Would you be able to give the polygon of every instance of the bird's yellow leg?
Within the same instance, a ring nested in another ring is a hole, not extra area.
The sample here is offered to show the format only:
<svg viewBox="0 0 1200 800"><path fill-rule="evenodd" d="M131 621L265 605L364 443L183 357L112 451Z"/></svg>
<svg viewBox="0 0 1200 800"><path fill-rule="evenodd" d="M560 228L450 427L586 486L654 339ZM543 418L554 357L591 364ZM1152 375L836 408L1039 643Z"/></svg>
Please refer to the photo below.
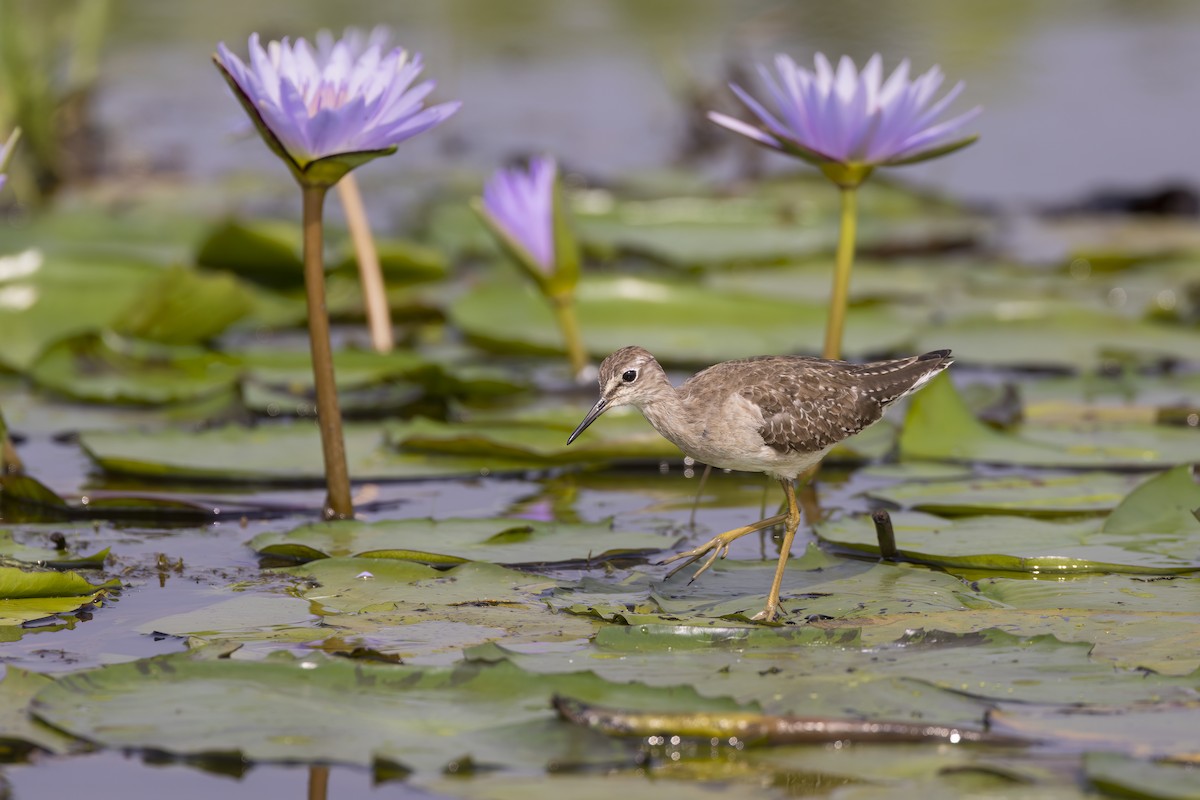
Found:
<svg viewBox="0 0 1200 800"><path fill-rule="evenodd" d="M781 516L785 524L785 532L781 547L781 552L765 608L751 619L769 622L774 620L778 610L780 591L786 564L794 538L799 526L801 515L792 481L782 478L780 482L784 490L787 503L787 512Z"/></svg>
<svg viewBox="0 0 1200 800"><path fill-rule="evenodd" d="M674 555L659 562L660 566L682 559L688 559L665 576L669 578L708 554L708 557L692 577L689 584L709 568L719 558L723 558L727 555L730 544L740 537L786 521L787 514L780 514L743 527L737 528L718 535L706 543L693 549Z"/></svg>

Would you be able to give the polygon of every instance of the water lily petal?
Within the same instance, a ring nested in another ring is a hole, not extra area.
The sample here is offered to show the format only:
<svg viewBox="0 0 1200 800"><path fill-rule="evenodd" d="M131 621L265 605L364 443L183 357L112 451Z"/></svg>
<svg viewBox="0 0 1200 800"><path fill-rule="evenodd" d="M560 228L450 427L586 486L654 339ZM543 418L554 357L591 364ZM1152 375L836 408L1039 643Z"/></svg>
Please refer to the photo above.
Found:
<svg viewBox="0 0 1200 800"><path fill-rule="evenodd" d="M257 112L270 137L274 138L300 175L312 162L344 154L388 151L402 141L439 124L456 111L460 104L450 102L426 109L424 102L435 86L430 80L414 85L422 69L421 58L389 44L390 35L385 28L376 28L367 34L351 28L339 39L327 31L320 32L312 45L305 39L269 41L264 48L257 33L248 39L249 65L222 44L218 44L216 60Z"/></svg>
<svg viewBox="0 0 1200 800"><path fill-rule="evenodd" d="M903 161L925 150L936 151L937 146L977 114L976 110L939 123L941 116L962 91L961 82L936 101L934 99L945 78L937 65L915 79L910 79L910 63L904 59L885 80L880 54L874 54L859 72L851 58L842 56L835 67L824 54L816 53L812 70L800 67L789 57L781 53L774 58L774 71L763 65L758 68L770 102L763 104L739 86L730 87L767 130L738 122L720 114L709 114L711 120L760 143L807 158L814 154L835 162L866 167Z"/></svg>

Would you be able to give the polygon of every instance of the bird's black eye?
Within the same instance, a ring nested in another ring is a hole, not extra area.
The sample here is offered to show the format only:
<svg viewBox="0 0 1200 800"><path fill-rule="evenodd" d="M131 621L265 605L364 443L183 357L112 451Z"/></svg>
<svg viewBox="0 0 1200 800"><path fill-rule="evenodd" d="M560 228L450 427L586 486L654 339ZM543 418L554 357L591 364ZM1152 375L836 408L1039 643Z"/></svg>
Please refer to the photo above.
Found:
<svg viewBox="0 0 1200 800"><path fill-rule="evenodd" d="M636 370L631 369L624 372L621 379L625 382L630 383L636 380L638 373Z"/></svg>

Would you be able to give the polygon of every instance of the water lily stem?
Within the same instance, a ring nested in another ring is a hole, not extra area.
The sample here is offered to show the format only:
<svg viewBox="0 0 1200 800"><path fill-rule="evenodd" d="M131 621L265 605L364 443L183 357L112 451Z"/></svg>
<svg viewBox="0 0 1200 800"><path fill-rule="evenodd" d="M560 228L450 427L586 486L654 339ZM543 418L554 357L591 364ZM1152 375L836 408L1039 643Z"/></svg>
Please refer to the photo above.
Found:
<svg viewBox="0 0 1200 800"><path fill-rule="evenodd" d="M347 173L336 185L339 199L342 205L351 237L358 265L368 326L373 348L379 353L390 353L394 347L393 329L378 255L359 187L353 173Z"/></svg>
<svg viewBox="0 0 1200 800"><path fill-rule="evenodd" d="M566 291L550 295L551 304L558 324L563 335L571 366L573 377L580 378L587 366L588 360L575 310L574 296L572 292Z"/></svg>
<svg viewBox="0 0 1200 800"><path fill-rule="evenodd" d="M839 236L836 254L835 274L823 353L823 357L829 359L840 359L844 326L848 302L849 286L855 252L857 205L857 187L843 187L841 189L841 210Z"/></svg>
<svg viewBox="0 0 1200 800"><path fill-rule="evenodd" d="M326 299L323 254L323 207L327 186L305 185L303 189L303 248L310 342L319 425L328 493L325 508L326 519L353 517L353 511L341 418L336 387Z"/></svg>

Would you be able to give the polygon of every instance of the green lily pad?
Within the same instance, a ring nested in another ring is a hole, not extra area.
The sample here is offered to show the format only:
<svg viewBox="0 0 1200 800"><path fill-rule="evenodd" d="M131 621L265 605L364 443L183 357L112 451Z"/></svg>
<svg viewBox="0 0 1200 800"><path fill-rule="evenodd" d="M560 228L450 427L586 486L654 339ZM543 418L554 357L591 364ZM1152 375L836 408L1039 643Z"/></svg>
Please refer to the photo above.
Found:
<svg viewBox="0 0 1200 800"><path fill-rule="evenodd" d="M389 440L401 451L429 452L456 455L488 456L553 464L612 461L653 463L681 456L678 448L661 437L639 413L610 414L577 442L568 447L566 441L574 427L564 415L549 411L545 424L525 423L505 425L490 423L444 423L423 419L402 423L392 423L388 429ZM583 409L576 414L582 419Z"/></svg>
<svg viewBox="0 0 1200 800"><path fill-rule="evenodd" d="M98 568L103 566L111 549L107 548L85 555L72 555L70 551L52 548L35 546L15 541L13 530L0 530L0 555L27 563L59 569L66 568Z"/></svg>
<svg viewBox="0 0 1200 800"><path fill-rule="evenodd" d="M692 191L686 195L619 198L601 190L576 194L572 199L572 209L581 240L591 248L648 255L661 261L684 266L777 261L832 251L836 243L839 193L823 178L804 173L751 184L746 192L703 197ZM859 246L863 248L891 249L934 245L948 241L961 243L971 241L986 232L989 223L945 202L939 202L886 182L872 181L860 188Z"/></svg>
<svg viewBox="0 0 1200 800"><path fill-rule="evenodd" d="M1091 472L1083 475L1036 477L970 478L965 480L925 481L899 484L868 491L866 496L900 506L946 516L968 514L1012 514L1042 516L1062 516L1104 512L1117 506L1133 487L1144 479L1138 475Z"/></svg>
<svg viewBox="0 0 1200 800"><path fill-rule="evenodd" d="M916 340L918 350L950 346L963 362L993 366L1046 366L1076 369L1094 369L1115 356L1148 360L1172 359L1192 361L1200 350L1200 333L1181 327L1134 319L1110 313L1060 307L1041 317L1007 319L993 314L961 318L924 330Z"/></svg>
<svg viewBox="0 0 1200 800"><path fill-rule="evenodd" d="M675 540L659 534L616 530L608 523L552 523L515 519L403 519L366 523L349 520L308 525L286 532L266 532L255 537L250 544L259 554L302 561L341 556L353 556L404 560L427 564L458 564L470 561L487 561L504 564L542 564L603 561L619 557L642 555L671 546Z"/></svg>
<svg viewBox="0 0 1200 800"><path fill-rule="evenodd" d="M942 374L912 398L899 443L902 459L960 462L964 461L1044 467L1114 468L1119 467L1152 468L1194 462L1200 452L1200 429L1182 429L1163 426L1086 426L1079 428L1025 426L1019 435L1004 433L989 428L972 415L948 376Z"/></svg>
<svg viewBox="0 0 1200 800"><path fill-rule="evenodd" d="M749 631L681 625L648 624L600 628L592 648L520 653L493 644L468 651L467 658L491 660L502 656L528 670L551 674L585 667L612 681L644 679L663 685L687 684L703 694L730 697L773 714L854 716L859 718L940 720L943 724L978 724L988 705L995 701L1117 706L1153 701L1192 699L1194 676L1147 676L1143 670L1121 670L1089 658L1090 642L1064 643L1051 636L1017 636L995 628L954 633L917 627L899 631L897 638L866 645L853 628L826 629L819 626ZM898 612L894 616L916 622L923 615Z"/></svg>
<svg viewBox="0 0 1200 800"><path fill-rule="evenodd" d="M1173 763L1162 761L1151 761L1109 752L1090 752L1084 756L1084 775L1088 782L1096 789L1106 794L1148 800L1186 800L1197 797L1196 787L1200 784L1200 763Z"/></svg>
<svg viewBox="0 0 1200 800"><path fill-rule="evenodd" d="M904 613L999 607L998 603L981 596L955 577L905 565L875 564L832 558L813 548L801 558L790 560L781 588L780 619L784 624L804 624L805 619L870 617L882 613ZM564 610L626 624L661 623L699 627L707 626L752 625L751 617L763 608L775 567L774 559L759 562L721 561L690 584L691 570L659 583L640 572L616 586L560 590L549 601Z"/></svg>
<svg viewBox="0 0 1200 800"><path fill-rule="evenodd" d="M29 250L19 254L0 258L0 367L19 372L27 370L50 343L74 335L103 329L125 308L161 275L160 268L150 265L123 261L117 262L49 255L37 250Z"/></svg>
<svg viewBox="0 0 1200 800"><path fill-rule="evenodd" d="M952 520L917 512L899 512L892 515L897 546L904 557L940 566L1058 575L1091 572L1121 572L1135 574L1168 575L1200 570L1200 556L1179 551L1177 534L1148 532L1138 537L1106 534L1099 520L1052 521L1010 516L979 516ZM869 517L855 516L816 525L816 533L823 541L848 550L873 554L879 552L875 529Z"/></svg>
<svg viewBox="0 0 1200 800"><path fill-rule="evenodd" d="M303 263L300 258L301 236L300 226L293 222L253 221L248 223L230 217L219 223L205 235L196 252L196 262L202 266L226 270L263 286L279 289L304 287Z"/></svg>
<svg viewBox="0 0 1200 800"><path fill-rule="evenodd" d="M319 646L325 652L348 653L364 650L403 658L406 663L449 663L459 659L462 648L498 640L517 645L528 643L544 646L551 642L584 642L594 633L597 623L572 615L554 613L538 595L558 584L552 580L482 562L471 562L443 571L410 562L373 558L329 558L285 570L311 583L301 594L322 617L321 629L328 637Z"/></svg>
<svg viewBox="0 0 1200 800"><path fill-rule="evenodd" d="M257 306L255 294L230 274L204 273L180 267L173 267L165 271L136 298L113 321L113 328L120 334L166 344L198 344L214 338L236 322L252 313Z"/></svg>
<svg viewBox="0 0 1200 800"><path fill-rule="evenodd" d="M305 602L293 598L261 595L245 592L230 598L226 590L214 594L212 603L187 611L155 619L137 626L137 632L145 634L165 634L175 636L195 636L224 641L258 641L271 638L272 633L282 628L306 628L311 640L327 634L315 628L316 617Z"/></svg>
<svg viewBox="0 0 1200 800"><path fill-rule="evenodd" d="M706 289L689 282L653 280L626 276L583 276L577 288L577 311L585 346L593 357L600 358L633 342L647 348L665 363L704 364L761 354L819 352L826 322L826 305ZM470 338L487 347L511 352L562 353L562 338L547 302L531 286L511 280L480 283L454 301L448 310L455 324ZM883 306L853 307L848 313L844 350L849 357L908 349L909 326L894 312Z"/></svg>
<svg viewBox="0 0 1200 800"><path fill-rule="evenodd" d="M1177 758L1193 762L1200 758L1200 726L1195 725L1200 706L1193 702L1148 703L1138 708L1116 708L1105 713L1090 709L1075 711L1049 711L1016 707L996 712L991 718L992 730L1054 742L1059 750L1113 751L1141 758Z"/></svg>
<svg viewBox="0 0 1200 800"><path fill-rule="evenodd" d="M1138 536L1147 532L1174 533L1186 538L1200 537L1200 487L1192 477L1192 469L1187 466L1180 466L1144 482L1126 497L1106 520L1103 529L1106 534Z"/></svg>
<svg viewBox="0 0 1200 800"><path fill-rule="evenodd" d="M248 427L234 425L197 431L167 430L152 432L120 431L96 431L80 435L80 444L88 455L106 472L151 478L194 479L223 482L320 482L324 480L319 435L314 422L305 421L292 424ZM385 445L382 429L375 425L350 423L344 427L350 475L356 480L381 480L514 473L536 468L538 464L513 462L495 458L471 458L396 452Z"/></svg>
<svg viewBox="0 0 1200 800"><path fill-rule="evenodd" d="M0 563L0 626L20 625L25 622L73 611L96 601L106 594L109 589L119 588L120 582L114 579L101 584L93 584L76 572L66 572Z"/></svg>
<svg viewBox="0 0 1200 800"><path fill-rule="evenodd" d="M35 694L54 682L51 677L19 668L8 664L3 677L0 681L0 750L9 759L13 753L35 749L56 754L61 754L84 749L84 743L30 717L28 707Z"/></svg>
<svg viewBox="0 0 1200 800"><path fill-rule="evenodd" d="M1010 607L1026 610L1044 610L1071 609L1134 612L1156 612L1172 614L1192 614L1200 605L1200 578L1193 576L1144 576L1125 574L1080 575L1063 578L1033 580L996 575L977 579L973 584L981 595ZM1195 653L1198 647L1193 644L1180 650Z"/></svg>
<svg viewBox="0 0 1200 800"><path fill-rule="evenodd" d="M704 699L687 687L669 688L611 684L588 673L549 676L526 672L506 662L461 664L451 669L374 664L312 655L299 659L281 656L261 662L203 658L203 651L104 667L64 676L38 693L32 705L37 718L108 748L145 748L182 756L234 757L251 761L319 762L395 768L434 774L464 759L480 768L541 769L548 765L635 764L638 743L617 741L555 720L548 700L555 692L594 702L673 708L734 709L729 701Z"/></svg>
<svg viewBox="0 0 1200 800"><path fill-rule="evenodd" d="M1028 580L995 579L980 583L981 593L997 600L1012 600L1015 605L1001 608L961 610L820 621L813 624L830 635L845 638L854 633L862 647L874 647L903 639L915 630L967 634L993 627L1026 637L1050 635L1062 642L1090 644L1089 659L1114 665L1123 670L1147 670L1166 676L1186 677L1200 670L1200 613L1184 610L1187 602L1196 603L1196 593L1183 593L1177 602L1163 602L1160 607L1177 610L1133 611L1124 607L1130 591L1136 591L1127 576L1090 576L1061 582L1055 591L1026 595L1012 589L1036 583Z"/></svg>
<svg viewBox="0 0 1200 800"><path fill-rule="evenodd" d="M447 277L449 270L448 260L440 249L408 240L385 238L375 241L381 271L385 280L389 285L422 283L441 280ZM347 246L345 252L333 267L331 272L358 275L357 259L352 247Z"/></svg>
<svg viewBox="0 0 1200 800"><path fill-rule="evenodd" d="M231 394L239 376L239 365L236 360L194 347L170 347L125 339L112 335L85 334L80 336L60 341L49 347L31 368L30 377L40 386L74 399L92 402L155 405L196 401L223 393Z"/></svg>

